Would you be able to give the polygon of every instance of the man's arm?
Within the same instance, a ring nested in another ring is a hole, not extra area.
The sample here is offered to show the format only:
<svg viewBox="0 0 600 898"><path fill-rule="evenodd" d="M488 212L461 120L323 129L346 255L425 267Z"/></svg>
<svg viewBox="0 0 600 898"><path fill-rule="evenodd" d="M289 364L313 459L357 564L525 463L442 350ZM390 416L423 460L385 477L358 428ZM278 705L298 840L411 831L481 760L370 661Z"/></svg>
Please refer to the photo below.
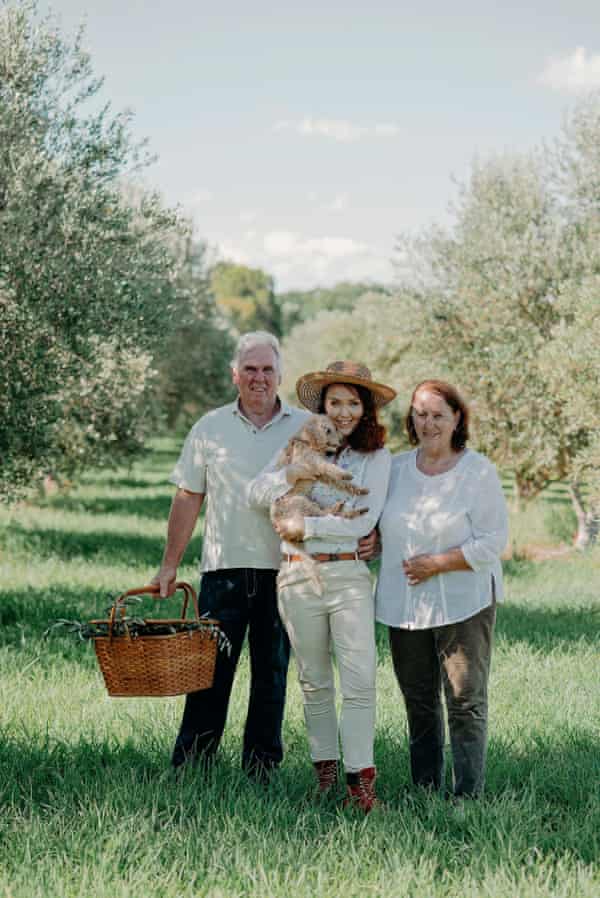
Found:
<svg viewBox="0 0 600 898"><path fill-rule="evenodd" d="M191 492L180 487L174 496L169 516L167 532L167 540L160 569L150 583L160 585L160 596L165 597L173 594L179 564L193 533L204 499L204 494Z"/></svg>
<svg viewBox="0 0 600 898"><path fill-rule="evenodd" d="M367 561L371 561L377 558L381 555L381 544L379 531L376 526L365 536L358 540L358 553L360 560Z"/></svg>

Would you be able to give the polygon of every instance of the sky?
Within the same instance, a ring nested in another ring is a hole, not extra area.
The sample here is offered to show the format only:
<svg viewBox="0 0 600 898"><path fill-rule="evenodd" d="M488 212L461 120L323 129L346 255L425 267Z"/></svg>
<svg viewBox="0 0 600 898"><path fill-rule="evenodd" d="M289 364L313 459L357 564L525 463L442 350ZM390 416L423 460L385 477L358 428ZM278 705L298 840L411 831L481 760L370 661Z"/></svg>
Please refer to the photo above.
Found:
<svg viewBox="0 0 600 898"><path fill-rule="evenodd" d="M116 109L132 109L134 136L147 138L157 160L145 175L146 182L193 219L196 236L208 243L215 258L225 258L270 272L279 291L327 286L344 279L392 283L394 247L399 234L451 222L451 203L475 159L527 150L557 136L568 110L582 93L600 87L600 3L596 0L506 0L501 5L483 0L424 0L417 2L278 0L53 0L50 4L68 33L84 20L95 72L106 76L102 95Z"/></svg>

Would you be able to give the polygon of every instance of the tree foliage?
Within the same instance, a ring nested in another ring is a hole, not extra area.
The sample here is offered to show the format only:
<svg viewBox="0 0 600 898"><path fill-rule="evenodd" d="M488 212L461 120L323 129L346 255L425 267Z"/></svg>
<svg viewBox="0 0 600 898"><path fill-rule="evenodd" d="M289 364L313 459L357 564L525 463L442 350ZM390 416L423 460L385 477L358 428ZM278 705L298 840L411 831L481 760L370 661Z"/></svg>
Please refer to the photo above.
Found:
<svg viewBox="0 0 600 898"><path fill-rule="evenodd" d="M0 451L3 460L0 493L13 494L48 469L58 472L78 464L115 459L139 446L139 429L145 408L139 397L150 386L150 349L168 323L178 278L168 240L181 224L154 195L140 194L135 204L122 194L122 181L147 161L143 147L131 143L127 115L113 113L108 105L90 112L86 104L98 95L101 85L82 46L82 32L71 40L64 37L51 18L40 19L35 2L4 2L0 11L0 339ZM112 369L114 390L106 376Z"/></svg>
<svg viewBox="0 0 600 898"><path fill-rule="evenodd" d="M157 397L169 428L179 425L187 425L211 408L231 399L234 394L231 380L230 363L234 350L234 341L229 330L219 314L210 286L210 280L206 264L206 250L204 245L188 235L179 242L178 253L181 257L178 280L178 301L173 328L156 353L155 364L158 370Z"/></svg>
<svg viewBox="0 0 600 898"><path fill-rule="evenodd" d="M451 233L434 232L415 247L404 246L426 274L420 285L421 305L426 316L418 341L424 353L427 346L446 361L454 379L477 401L478 442L482 449L514 470L521 496L532 496L553 479L565 476L565 433L560 420L562 412L539 368L538 355L557 319L553 301L561 276L560 233L546 187L533 160L503 159L476 166L455 210L456 220Z"/></svg>
<svg viewBox="0 0 600 898"><path fill-rule="evenodd" d="M317 288L305 291L292 290L277 294L277 301L281 310L283 333L287 335L297 325L313 318L323 311L330 311L351 312L359 300L366 294L373 296L390 294L386 289L378 285L370 285L357 282L341 282L329 288Z"/></svg>
<svg viewBox="0 0 600 898"><path fill-rule="evenodd" d="M278 336L282 334L281 312L275 296L273 278L264 271L225 261L215 264L210 273L210 285L218 307L230 322L233 329L238 335L244 332L255 330L265 330Z"/></svg>
<svg viewBox="0 0 600 898"><path fill-rule="evenodd" d="M452 378L475 400L478 445L502 466L514 470L520 495L529 499L555 479L567 479L581 504L580 523L595 521L598 512L588 504L596 494L598 429L596 390L600 374L599 354L593 348L598 332L598 306L600 183L600 98L595 95L577 106L552 152L497 159L474 165L470 180L462 189L450 229L433 228L416 240L399 240L401 267L412 274L398 292L409 289L417 296L423 316L416 340L417 352L429 353L446 365ZM582 478L592 489L582 489Z"/></svg>

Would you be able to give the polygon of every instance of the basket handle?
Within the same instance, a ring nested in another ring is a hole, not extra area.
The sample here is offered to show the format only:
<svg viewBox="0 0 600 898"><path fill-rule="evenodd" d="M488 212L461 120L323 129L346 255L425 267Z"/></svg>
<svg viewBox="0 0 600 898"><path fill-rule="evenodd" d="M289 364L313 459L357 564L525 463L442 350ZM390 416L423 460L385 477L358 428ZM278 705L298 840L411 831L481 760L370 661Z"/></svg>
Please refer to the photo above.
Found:
<svg viewBox="0 0 600 898"><path fill-rule="evenodd" d="M130 589L125 592L116 598L110 613L109 622L109 637L112 637L112 631L114 622L118 611L121 613L121 617L125 617L125 606L124 601L127 597L148 594L160 596L160 587L157 583L136 588ZM175 590L184 590L184 596L181 615L185 619L190 598L191 598L196 620L199 620L200 616L197 595L193 587L188 583L184 581L179 581L175 583Z"/></svg>

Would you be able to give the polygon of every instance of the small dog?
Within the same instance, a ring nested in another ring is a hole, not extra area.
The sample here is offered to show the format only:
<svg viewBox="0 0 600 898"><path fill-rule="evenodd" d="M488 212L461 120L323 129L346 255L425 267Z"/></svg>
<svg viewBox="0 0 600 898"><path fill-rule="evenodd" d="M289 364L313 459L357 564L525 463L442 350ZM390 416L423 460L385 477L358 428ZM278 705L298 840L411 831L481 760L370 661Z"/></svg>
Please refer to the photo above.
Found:
<svg viewBox="0 0 600 898"><path fill-rule="evenodd" d="M277 460L277 466L281 468L290 465L297 465L306 471L287 494L273 502L270 510L271 520L276 530L281 523L293 524L293 520L307 516L322 516L333 514L350 520L367 512L369 508L345 509L343 500L328 506L322 506L309 495L316 481L329 484L354 496L369 494L369 490L352 484L352 474L327 460L327 455L335 453L345 439L325 413L311 416L301 429L290 439ZM298 553L315 564L307 553L298 548ZM297 542L286 535L288 541Z"/></svg>

